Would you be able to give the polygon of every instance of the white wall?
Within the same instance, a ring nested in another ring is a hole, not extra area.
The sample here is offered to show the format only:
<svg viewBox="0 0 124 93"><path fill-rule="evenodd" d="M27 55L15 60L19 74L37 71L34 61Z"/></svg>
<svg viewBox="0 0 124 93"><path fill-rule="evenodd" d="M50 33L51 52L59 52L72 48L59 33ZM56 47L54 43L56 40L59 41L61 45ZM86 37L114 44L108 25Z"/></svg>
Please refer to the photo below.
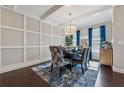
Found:
<svg viewBox="0 0 124 93"><path fill-rule="evenodd" d="M115 8L114 6L113 13L113 19L114 27L113 25L114 29L114 34L113 35L114 39L113 46L114 44L113 55L113 71L124 73L124 6L116 6Z"/></svg>
<svg viewBox="0 0 124 93"><path fill-rule="evenodd" d="M63 44L64 38L64 31L57 26L57 25L47 22L44 21L44 22L39 19L25 14L26 13L21 13L14 10L9 9L2 6L0 6L0 73L1 73L17 69L32 65L37 64L42 62L47 61L51 59L49 48L50 45L58 45Z"/></svg>

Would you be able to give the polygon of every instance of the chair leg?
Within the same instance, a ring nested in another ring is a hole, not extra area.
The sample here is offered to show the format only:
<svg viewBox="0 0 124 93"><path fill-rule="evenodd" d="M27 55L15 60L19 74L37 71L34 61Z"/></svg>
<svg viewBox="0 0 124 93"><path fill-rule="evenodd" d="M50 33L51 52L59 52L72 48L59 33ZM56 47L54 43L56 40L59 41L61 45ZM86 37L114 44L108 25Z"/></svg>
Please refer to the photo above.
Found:
<svg viewBox="0 0 124 93"><path fill-rule="evenodd" d="M82 74L84 74L83 64L81 64Z"/></svg>
<svg viewBox="0 0 124 93"><path fill-rule="evenodd" d="M72 66L73 65L69 64L70 73L72 70Z"/></svg>
<svg viewBox="0 0 124 93"><path fill-rule="evenodd" d="M53 68L53 63L52 63L50 72L52 72Z"/></svg>
<svg viewBox="0 0 124 93"><path fill-rule="evenodd" d="M72 68L74 64L73 65L73 60L71 63Z"/></svg>
<svg viewBox="0 0 124 93"><path fill-rule="evenodd" d="M62 69L62 67L60 67L60 73L59 77L61 77Z"/></svg>
<svg viewBox="0 0 124 93"><path fill-rule="evenodd" d="M85 71L86 70L88 69L87 64L88 63L84 63L85 67Z"/></svg>

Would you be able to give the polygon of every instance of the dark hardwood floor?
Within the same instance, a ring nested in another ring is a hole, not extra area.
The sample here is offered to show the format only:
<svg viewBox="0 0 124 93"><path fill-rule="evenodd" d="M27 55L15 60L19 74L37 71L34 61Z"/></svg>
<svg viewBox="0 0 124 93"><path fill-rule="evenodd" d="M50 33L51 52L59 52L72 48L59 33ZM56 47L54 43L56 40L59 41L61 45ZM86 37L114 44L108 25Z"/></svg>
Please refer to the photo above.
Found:
<svg viewBox="0 0 124 93"><path fill-rule="evenodd" d="M97 87L124 87L124 74L118 73L112 71L111 67L107 66L100 66L100 67L97 79L95 85Z"/></svg>
<svg viewBox="0 0 124 93"><path fill-rule="evenodd" d="M26 67L26 68L21 69L5 73L0 75L0 86L7 87L47 87L47 83L41 78L33 71L32 70L30 67Z"/></svg>
<svg viewBox="0 0 124 93"><path fill-rule="evenodd" d="M26 67L26 68L21 69L5 73L1 74L0 75L0 86L3 87L48 87L47 83L34 72L32 70L30 67ZM123 74L112 72L111 68L106 66L100 66L100 68L97 79L95 85L97 87L118 87L123 86L124 88L124 74Z"/></svg>

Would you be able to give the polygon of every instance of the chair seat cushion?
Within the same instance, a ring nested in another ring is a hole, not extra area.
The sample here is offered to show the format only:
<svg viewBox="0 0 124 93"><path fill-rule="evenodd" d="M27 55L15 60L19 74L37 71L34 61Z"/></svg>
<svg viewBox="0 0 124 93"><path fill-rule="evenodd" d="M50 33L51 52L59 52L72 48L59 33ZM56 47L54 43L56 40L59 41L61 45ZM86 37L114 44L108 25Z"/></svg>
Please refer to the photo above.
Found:
<svg viewBox="0 0 124 93"><path fill-rule="evenodd" d="M73 60L71 61L81 61L81 57L75 57L71 59Z"/></svg>
<svg viewBox="0 0 124 93"><path fill-rule="evenodd" d="M72 62L68 59L64 59L63 65L65 66L66 65L70 64Z"/></svg>

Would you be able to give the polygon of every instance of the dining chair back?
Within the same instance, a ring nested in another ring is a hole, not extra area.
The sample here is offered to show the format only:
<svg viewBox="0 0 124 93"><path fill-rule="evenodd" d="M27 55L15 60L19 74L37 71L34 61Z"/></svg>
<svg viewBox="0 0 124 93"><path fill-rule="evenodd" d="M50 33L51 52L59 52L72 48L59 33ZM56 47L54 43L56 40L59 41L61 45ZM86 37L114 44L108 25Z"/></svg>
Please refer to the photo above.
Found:
<svg viewBox="0 0 124 93"><path fill-rule="evenodd" d="M87 64L89 64L90 66L89 59L90 53L91 51L91 47L88 47L87 59Z"/></svg>
<svg viewBox="0 0 124 93"><path fill-rule="evenodd" d="M51 57L52 55L52 59L51 72L52 70L54 65L56 65L60 70L60 75L59 75L61 78L61 74L63 67L66 67L64 66L70 64L70 62L69 61L65 61L63 55L62 49L61 46L50 46L49 49L50 47ZM71 67L70 65L70 69L71 71Z"/></svg>
<svg viewBox="0 0 124 93"><path fill-rule="evenodd" d="M84 48L81 53L81 57L79 57L75 56L72 60L72 63L75 64L80 64L81 66L82 73L84 74L84 65L86 70L87 68L87 58L88 48Z"/></svg>
<svg viewBox="0 0 124 93"><path fill-rule="evenodd" d="M60 46L50 46L51 55L53 64L54 64L58 65L62 63L62 55L63 57Z"/></svg>
<svg viewBox="0 0 124 93"><path fill-rule="evenodd" d="M81 57L82 63L86 63L87 59L88 52L88 48L84 48L82 52L82 56Z"/></svg>

